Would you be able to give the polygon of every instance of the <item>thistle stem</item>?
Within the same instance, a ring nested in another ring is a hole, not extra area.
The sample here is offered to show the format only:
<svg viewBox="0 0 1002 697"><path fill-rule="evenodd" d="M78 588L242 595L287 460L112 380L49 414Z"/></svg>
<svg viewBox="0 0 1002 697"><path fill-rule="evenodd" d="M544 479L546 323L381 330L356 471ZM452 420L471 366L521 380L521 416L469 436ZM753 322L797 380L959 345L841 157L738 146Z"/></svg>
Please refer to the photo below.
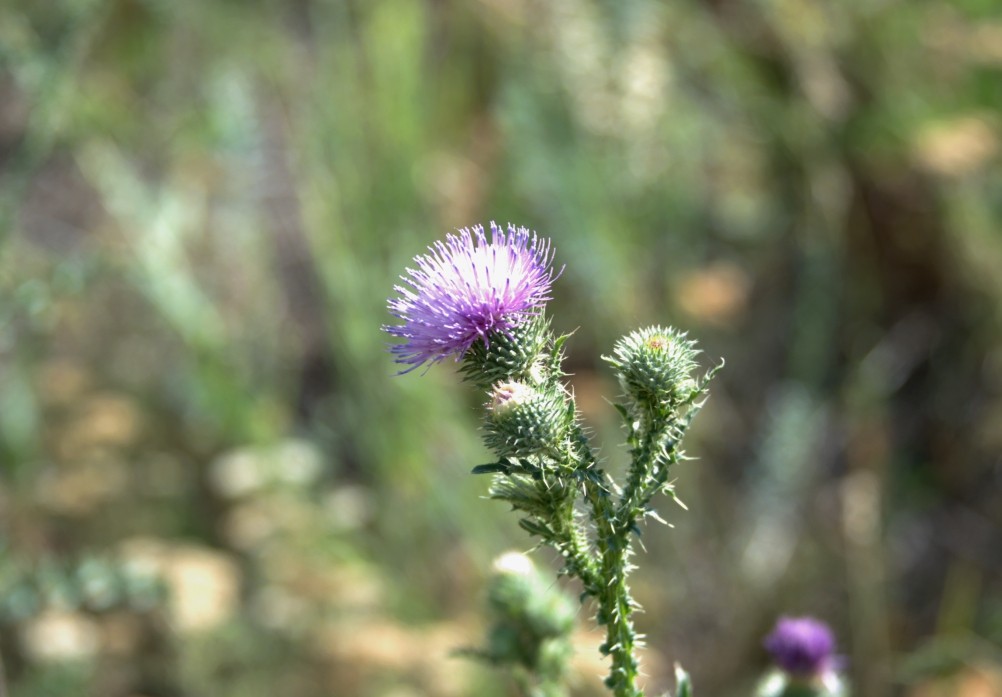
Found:
<svg viewBox="0 0 1002 697"><path fill-rule="evenodd" d="M654 491L650 484L657 484L657 475L662 473L654 470L660 451L659 446L668 427L667 422L663 420L659 422L647 416L643 428L643 437L639 446L633 450L633 461L630 467L629 477L620 499L617 514L621 524L629 527L639 515L643 515L643 508L653 495Z"/></svg>
<svg viewBox="0 0 1002 697"><path fill-rule="evenodd" d="M627 559L630 551L629 532L616 524L614 507L608 491L590 478L586 484L586 496L594 511L598 527L598 544L601 556L600 578L604 581L597 596L599 604L599 623L607 626L607 639L601 650L612 658L611 672L605 683L617 697L641 697L643 693L636 688L638 662L635 656L636 635L632 621L633 602L627 583L628 566Z"/></svg>
<svg viewBox="0 0 1002 697"><path fill-rule="evenodd" d="M556 513L551 523L551 528L557 536L558 544L557 549L563 555L567 572L581 580L585 592L594 595L596 589L600 586L597 564L592 552L588 545L588 539L582 528L575 519L573 504Z"/></svg>
<svg viewBox="0 0 1002 697"><path fill-rule="evenodd" d="M637 688L638 662L635 656L636 633L632 623L633 602L627 583L628 566L627 559L630 551L629 528L618 525L616 508L605 482L605 473L597 467L594 455L580 426L575 424L573 434L576 447L584 470L583 483L585 497L591 508L596 527L596 538L600 559L599 583L591 592L599 603L598 622L607 628L606 641L601 648L602 653L612 657L612 665L606 683L616 697L643 697L643 693Z"/></svg>

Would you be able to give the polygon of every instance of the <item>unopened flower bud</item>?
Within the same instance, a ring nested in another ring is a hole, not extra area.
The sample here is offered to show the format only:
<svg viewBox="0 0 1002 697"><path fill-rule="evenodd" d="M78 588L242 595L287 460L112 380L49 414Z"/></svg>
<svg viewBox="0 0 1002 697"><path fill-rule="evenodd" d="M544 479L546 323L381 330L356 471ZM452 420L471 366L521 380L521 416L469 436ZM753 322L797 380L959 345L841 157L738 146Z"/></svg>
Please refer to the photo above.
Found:
<svg viewBox="0 0 1002 697"><path fill-rule="evenodd" d="M548 323L540 316L536 316L506 330L491 332L485 341L474 344L466 354L462 370L467 379L485 388L502 381L523 380L540 384L545 377L542 369L548 337Z"/></svg>
<svg viewBox="0 0 1002 697"><path fill-rule="evenodd" d="M488 446L502 457L526 457L534 455L544 455L559 456L567 429L567 410L561 394L554 389L540 389L519 381L498 382L492 390L487 414L485 439Z"/></svg>
<svg viewBox="0 0 1002 697"><path fill-rule="evenodd" d="M605 358L616 370L623 389L639 405L649 408L664 406L670 407L681 403L697 389L697 384L691 375L697 366L695 358L698 352L694 341L688 340L684 334L673 329L657 326L635 331L619 340L614 347L614 356Z"/></svg>
<svg viewBox="0 0 1002 697"><path fill-rule="evenodd" d="M830 668L835 646L833 634L826 624L810 617L781 617L772 633L766 638L764 644L778 667L792 676L810 676L819 674Z"/></svg>
<svg viewBox="0 0 1002 697"><path fill-rule="evenodd" d="M493 611L499 619L518 628L517 634L524 637L527 633L537 641L566 634L572 630L576 611L574 604L550 579L543 576L528 557L518 552L508 552L494 562L493 574L488 585L488 598Z"/></svg>
<svg viewBox="0 0 1002 697"><path fill-rule="evenodd" d="M844 686L836 670L835 641L830 628L822 622L810 617L781 617L772 633L765 639L764 644L778 669L761 683L757 694L761 697L789 697L804 695L808 697L836 697L843 694Z"/></svg>

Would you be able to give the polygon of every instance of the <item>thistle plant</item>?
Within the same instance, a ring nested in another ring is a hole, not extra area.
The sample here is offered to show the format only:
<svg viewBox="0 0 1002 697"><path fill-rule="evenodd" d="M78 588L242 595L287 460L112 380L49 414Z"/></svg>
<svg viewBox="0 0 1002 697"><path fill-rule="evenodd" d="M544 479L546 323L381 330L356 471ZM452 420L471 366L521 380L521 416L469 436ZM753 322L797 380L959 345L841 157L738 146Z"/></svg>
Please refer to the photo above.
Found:
<svg viewBox="0 0 1002 697"><path fill-rule="evenodd" d="M618 484L603 468L584 427L561 368L568 334L555 335L544 312L555 278L551 243L523 227L504 229L492 222L489 238L482 226L459 230L415 258L415 268L408 269L388 307L400 323L383 329L402 341L389 349L405 372L452 357L459 362L465 379L485 392L484 438L497 460L473 468L473 474L493 474L490 497L508 502L521 516L520 527L562 556L562 573L581 581L583 600L594 600L597 623L607 630L600 651L612 659L606 685L616 697L641 697L637 651L642 641L632 622L638 606L627 585L641 522L648 518L662 521L651 503L661 494L677 501L671 471L685 456L680 444L707 391L707 385L717 367L699 377L696 343L675 329L656 326L636 331L617 341L607 360L623 388L622 402L614 405L623 419L631 459L624 482Z"/></svg>
<svg viewBox="0 0 1002 697"><path fill-rule="evenodd" d="M516 552L506 552L494 561L487 591L490 620L486 644L483 648L461 650L459 654L481 660L495 666L509 668L528 697L565 697L564 680L572 650L570 638L575 622L576 610L574 601L542 574L526 555Z"/></svg>
<svg viewBox="0 0 1002 697"><path fill-rule="evenodd" d="M831 629L824 623L811 617L781 617L763 644L772 657L776 668L762 680L756 693L757 697L848 697L848 690L838 673L838 660L835 654L835 640Z"/></svg>

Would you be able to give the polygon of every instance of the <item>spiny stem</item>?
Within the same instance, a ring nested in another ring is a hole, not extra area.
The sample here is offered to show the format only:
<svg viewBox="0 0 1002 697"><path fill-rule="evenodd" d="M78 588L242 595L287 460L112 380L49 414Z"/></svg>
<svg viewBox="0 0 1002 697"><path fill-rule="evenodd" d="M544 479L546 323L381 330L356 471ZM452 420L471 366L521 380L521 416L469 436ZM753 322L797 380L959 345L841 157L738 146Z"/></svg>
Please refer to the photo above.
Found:
<svg viewBox="0 0 1002 697"><path fill-rule="evenodd" d="M616 697L642 697L643 693L636 687L638 664L635 654L636 635L632 622L633 603L627 583L627 557L629 550L629 529L624 530L618 525L615 506L605 481L605 473L596 466L595 457L580 425L575 424L573 433L580 459L585 470L582 478L585 497L592 509L600 557L600 578L602 582L593 593L599 602L598 621L607 627L607 637L601 652L612 657L612 665L606 683Z"/></svg>
<svg viewBox="0 0 1002 697"><path fill-rule="evenodd" d="M621 525L629 529L635 524L636 519L644 514L647 504L661 490L668 478L670 467L678 462L682 455L680 448L681 441L696 415L702 409L702 403L693 401L699 393L695 392L682 406L687 410L681 417L673 418L669 415L656 416L645 415L643 430L644 435L640 445L633 450L634 461L631 465L629 479L620 500L618 512ZM716 369L710 371L704 381L708 381L716 373Z"/></svg>
<svg viewBox="0 0 1002 697"><path fill-rule="evenodd" d="M586 592L593 594L594 589L600 585L597 566L592 550L589 548L586 534L574 516L573 501L570 504L555 512L550 526L557 537L557 548L565 558L565 563L568 573L580 579Z"/></svg>
<svg viewBox="0 0 1002 697"><path fill-rule="evenodd" d="M607 626L607 638L602 651L613 658L611 671L606 683L617 697L640 697L643 693L636 688L638 662L635 656L635 632L632 621L633 603L627 583L629 543L629 532L617 527L612 509L611 500L606 491L596 492L596 487L589 487L593 493L589 498L601 513L596 516L602 522L599 526L599 543L602 557L601 576L605 582L599 593L599 621Z"/></svg>
<svg viewBox="0 0 1002 697"><path fill-rule="evenodd" d="M644 418L643 430L644 434L640 445L633 450L633 461L630 467L629 478L620 498L617 517L623 524L630 525L641 512L642 508L654 493L648 485L648 479L652 473L660 452L660 444L669 426L665 421L656 421L648 416Z"/></svg>

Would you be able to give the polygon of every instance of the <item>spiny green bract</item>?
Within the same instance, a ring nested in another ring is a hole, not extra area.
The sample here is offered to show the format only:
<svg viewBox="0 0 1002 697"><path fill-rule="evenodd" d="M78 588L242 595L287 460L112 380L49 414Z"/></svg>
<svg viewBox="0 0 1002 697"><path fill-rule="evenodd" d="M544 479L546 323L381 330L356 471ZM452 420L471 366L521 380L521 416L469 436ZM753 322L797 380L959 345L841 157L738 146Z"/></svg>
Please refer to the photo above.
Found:
<svg viewBox="0 0 1002 697"><path fill-rule="evenodd" d="M493 332L486 342L478 341L468 350L461 370L466 379L481 387L486 389L499 382L513 380L540 383L544 382L546 369L543 360L547 354L549 331L549 322L541 316L536 316L506 332Z"/></svg>
<svg viewBox="0 0 1002 697"><path fill-rule="evenodd" d="M793 677L779 670L773 670L761 679L754 693L755 697L849 697L850 692L849 687L841 676L833 671L823 676L817 676L806 679Z"/></svg>
<svg viewBox="0 0 1002 697"><path fill-rule="evenodd" d="M569 412L562 393L556 388L550 387L538 388L521 381L498 382L493 388L488 405L485 428L485 441L487 446L501 457L528 457L540 455L560 460L570 422Z"/></svg>
<svg viewBox="0 0 1002 697"><path fill-rule="evenodd" d="M614 357L602 357L615 368L623 389L639 406L649 408L676 406L686 401L698 387L691 375L697 366L696 357L699 352L695 347L695 342L686 338L686 334L673 329L655 326L635 331L620 339L614 346Z"/></svg>

